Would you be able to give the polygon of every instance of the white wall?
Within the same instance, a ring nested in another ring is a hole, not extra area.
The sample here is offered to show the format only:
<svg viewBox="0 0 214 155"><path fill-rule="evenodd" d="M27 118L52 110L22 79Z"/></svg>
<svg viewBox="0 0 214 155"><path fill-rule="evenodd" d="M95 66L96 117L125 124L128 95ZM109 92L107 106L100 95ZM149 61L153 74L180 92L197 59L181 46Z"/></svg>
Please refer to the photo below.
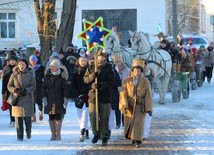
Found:
<svg viewBox="0 0 214 155"><path fill-rule="evenodd" d="M213 15L214 15L214 0L203 0L202 4L203 3L204 4L206 12L206 35L209 40L209 41L213 42L214 40L213 36L214 30L213 25L210 24L210 16Z"/></svg>
<svg viewBox="0 0 214 155"><path fill-rule="evenodd" d="M75 39L78 34L82 32L82 19L81 10L99 10L104 9L102 10L109 9L137 9L137 31L142 31L146 32L150 34L150 38L154 43L154 37L151 36L158 33L157 28L157 24L161 24L164 33L165 31L165 23L166 19L165 14L165 0L95 0L91 1L87 0L77 0L76 20L75 25L74 32L73 43L79 47L81 46L82 40L78 39ZM21 3L17 3L20 5L11 5L7 7L5 6L2 8L0 5L0 11L6 10L9 8L15 9L17 13L16 32L16 37L14 41L10 41L2 42L0 39L0 49L5 47L9 48L15 47L17 48L22 46L25 44L38 43L39 41L37 30L37 23L35 14L33 0ZM62 4L63 0L57 0L57 6L56 10L59 16L58 20L60 23L60 15L62 8ZM5 0L0 0L0 3L5 2ZM157 39L155 36L155 40Z"/></svg>
<svg viewBox="0 0 214 155"><path fill-rule="evenodd" d="M165 12L165 0L95 0L91 1L85 0L78 0L78 7L76 13L76 20L74 32L74 38L73 43L76 45L81 46L81 42L82 43L80 39L75 39L75 35L76 37L82 30L82 19L81 10L99 10L104 9L102 10L109 9L137 9L137 31L142 31L147 32L151 35L149 39L153 42L157 39L151 36L154 35L158 33L157 28L157 24L161 24L163 30L165 33L165 27L166 27L165 23L166 19Z"/></svg>

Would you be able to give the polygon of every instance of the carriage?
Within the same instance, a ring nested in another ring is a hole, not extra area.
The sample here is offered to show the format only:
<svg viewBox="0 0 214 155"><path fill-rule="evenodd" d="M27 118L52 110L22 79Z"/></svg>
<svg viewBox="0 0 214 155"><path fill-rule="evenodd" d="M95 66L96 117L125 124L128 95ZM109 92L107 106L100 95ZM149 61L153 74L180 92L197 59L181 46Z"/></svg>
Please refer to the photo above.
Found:
<svg viewBox="0 0 214 155"><path fill-rule="evenodd" d="M155 82L158 89L159 97L159 104L165 104L165 94L168 89L168 85L170 80L172 80L172 99L174 103L180 101L181 95L185 99L189 98L189 94L190 88L193 90L197 88L197 82L196 77L202 72L197 72L195 62L193 56L182 50L180 64L173 64L174 66L173 68L172 63L171 57L167 51L154 48L149 41L146 35L142 32L134 32L128 31L131 36L130 40L131 44L131 48L125 48L119 44L119 40L116 34L112 33L106 40L106 52L112 55L119 54L122 58L125 64L129 67L131 67L133 58L137 58L147 60L147 71L145 74L149 75L151 80L151 84L154 89L154 84Z"/></svg>

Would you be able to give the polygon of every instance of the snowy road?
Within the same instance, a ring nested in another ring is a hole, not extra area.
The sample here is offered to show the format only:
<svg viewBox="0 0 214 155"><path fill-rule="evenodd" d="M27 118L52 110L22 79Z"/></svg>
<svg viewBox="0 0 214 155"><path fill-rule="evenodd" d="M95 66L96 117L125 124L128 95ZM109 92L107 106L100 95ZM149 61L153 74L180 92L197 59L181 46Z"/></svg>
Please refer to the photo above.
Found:
<svg viewBox="0 0 214 155"><path fill-rule="evenodd" d="M16 140L16 133L15 128L8 128L9 118L8 111L4 112L0 111L0 155L26 155L30 154L49 155L69 155L76 154L80 155L85 154L97 154L108 155L113 154L117 155L119 154L123 155L127 154L164 155L179 155L177 154L186 155L197 155L201 154L206 155L214 155L214 94L214 81L210 84L206 83L196 90L190 91L190 99L183 99L178 103L173 103L171 99L171 93L167 93L166 100L166 105L157 105L158 97L156 93L154 97L154 109L151 130L150 136L148 140L144 141L141 148L136 148L130 144L130 141L123 139L123 128L113 130L111 139L108 147L100 147L101 142L99 141L96 145L91 144L91 140L92 136L90 131L90 139L82 143L79 140L79 131L76 110L72 103L69 104L62 128L62 141L50 141L50 133L47 115L45 115L44 121L33 123L32 134L32 139L28 140L24 139L23 143Z"/></svg>

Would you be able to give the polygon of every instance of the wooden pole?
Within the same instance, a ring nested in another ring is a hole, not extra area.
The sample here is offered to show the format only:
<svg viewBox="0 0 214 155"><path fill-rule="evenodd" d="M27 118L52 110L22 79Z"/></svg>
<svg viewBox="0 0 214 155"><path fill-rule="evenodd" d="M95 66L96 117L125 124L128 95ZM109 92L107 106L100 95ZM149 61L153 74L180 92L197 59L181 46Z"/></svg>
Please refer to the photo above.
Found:
<svg viewBox="0 0 214 155"><path fill-rule="evenodd" d="M99 111L98 107L99 109L98 104L98 90L96 87L95 92L95 97L96 111L96 129L98 132L99 128ZM95 66L95 71L96 73L98 69L97 68L97 59L98 47L95 47L94 54L94 58L95 64L94 62ZM98 79L96 76L95 81L95 82L98 86Z"/></svg>

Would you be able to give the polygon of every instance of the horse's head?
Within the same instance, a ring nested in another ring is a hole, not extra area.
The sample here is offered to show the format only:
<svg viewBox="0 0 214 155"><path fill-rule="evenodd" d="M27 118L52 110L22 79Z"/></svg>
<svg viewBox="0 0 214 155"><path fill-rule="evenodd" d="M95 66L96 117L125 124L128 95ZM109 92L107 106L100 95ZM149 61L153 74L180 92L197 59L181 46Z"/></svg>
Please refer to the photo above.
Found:
<svg viewBox="0 0 214 155"><path fill-rule="evenodd" d="M105 51L110 54L113 54L115 52L119 52L120 50L119 38L118 37L116 33L113 33L107 37L105 41L107 42L105 42L106 46Z"/></svg>
<svg viewBox="0 0 214 155"><path fill-rule="evenodd" d="M134 33L129 30L129 33L131 36L130 40L131 44L131 48L132 50L137 52L138 53L142 53L148 51L151 47L151 45L147 37L143 32L139 31L140 32L135 31Z"/></svg>

